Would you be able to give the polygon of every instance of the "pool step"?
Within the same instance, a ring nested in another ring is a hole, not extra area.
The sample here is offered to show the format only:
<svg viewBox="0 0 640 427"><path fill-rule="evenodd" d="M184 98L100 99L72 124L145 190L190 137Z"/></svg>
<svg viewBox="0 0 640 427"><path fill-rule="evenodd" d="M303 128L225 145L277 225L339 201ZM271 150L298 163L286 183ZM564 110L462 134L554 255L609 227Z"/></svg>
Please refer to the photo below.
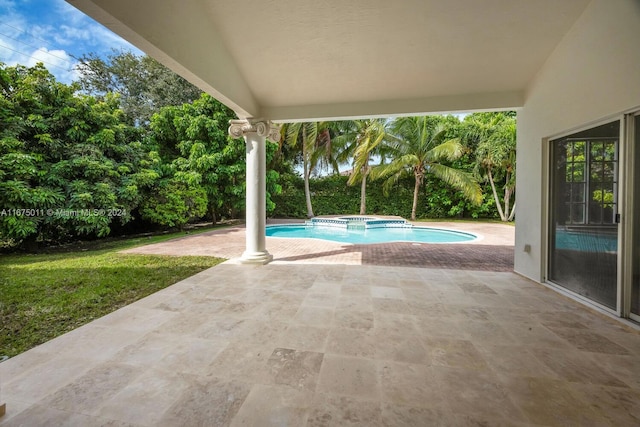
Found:
<svg viewBox="0 0 640 427"><path fill-rule="evenodd" d="M347 224L347 229L359 230L363 230L367 228L366 223L362 221L348 221Z"/></svg>

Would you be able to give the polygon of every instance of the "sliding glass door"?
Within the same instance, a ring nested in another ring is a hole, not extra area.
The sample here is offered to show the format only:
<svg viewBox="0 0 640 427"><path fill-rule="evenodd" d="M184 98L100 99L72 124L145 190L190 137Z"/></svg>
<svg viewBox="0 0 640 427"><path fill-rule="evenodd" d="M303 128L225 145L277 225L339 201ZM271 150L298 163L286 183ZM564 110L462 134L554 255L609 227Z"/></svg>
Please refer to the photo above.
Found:
<svg viewBox="0 0 640 427"><path fill-rule="evenodd" d="M549 263L548 280L556 284L613 310L617 310L618 268L618 178L620 122L616 121L551 141L551 185Z"/></svg>
<svg viewBox="0 0 640 427"><path fill-rule="evenodd" d="M633 116L632 136L630 144L632 144L631 151L633 157L632 168L629 175L632 182L632 205L631 245L631 268L632 272L631 285L631 316L636 320L640 321L640 114Z"/></svg>

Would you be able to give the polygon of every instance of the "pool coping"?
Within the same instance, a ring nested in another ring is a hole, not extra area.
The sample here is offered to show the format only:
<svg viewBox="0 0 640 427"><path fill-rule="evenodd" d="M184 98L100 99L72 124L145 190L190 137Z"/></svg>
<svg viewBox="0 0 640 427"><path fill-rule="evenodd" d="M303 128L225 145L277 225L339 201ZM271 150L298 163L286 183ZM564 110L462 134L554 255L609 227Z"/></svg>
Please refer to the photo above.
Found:
<svg viewBox="0 0 640 427"><path fill-rule="evenodd" d="M439 228L449 228L483 235L483 239L464 243L447 244L411 243L357 244L347 244L317 239L266 238L266 248L273 256L273 263L292 263L363 265L386 265L437 268L471 269L493 271L512 271L515 228L511 225L490 222L434 222L418 221L411 224L422 226L435 226ZM228 259L232 262L241 256L245 249L246 239L244 225L238 225L126 250L123 253L153 254L178 256L183 255L214 256ZM304 221L300 219L268 219L267 224L289 224Z"/></svg>
<svg viewBox="0 0 640 427"><path fill-rule="evenodd" d="M324 240L342 244L353 245L381 244L390 243L408 243L431 244L439 245L440 244L468 244L472 242L477 242L484 239L484 236L478 233L472 233L467 231L463 231L450 228L417 225L410 223L413 229L438 230L452 233L468 235L474 238L470 240L449 242L425 242L410 240L394 240L386 242L361 242L357 243L341 241L337 240L325 239L321 237L293 237L273 236L267 235L266 237L270 239L297 239ZM307 222L295 222L297 223L277 224L267 224L265 228L278 227L288 227L307 226ZM378 230L383 229L386 227L374 227L367 230ZM329 229L343 229L340 227L325 227ZM402 228L400 227L387 227L390 228Z"/></svg>

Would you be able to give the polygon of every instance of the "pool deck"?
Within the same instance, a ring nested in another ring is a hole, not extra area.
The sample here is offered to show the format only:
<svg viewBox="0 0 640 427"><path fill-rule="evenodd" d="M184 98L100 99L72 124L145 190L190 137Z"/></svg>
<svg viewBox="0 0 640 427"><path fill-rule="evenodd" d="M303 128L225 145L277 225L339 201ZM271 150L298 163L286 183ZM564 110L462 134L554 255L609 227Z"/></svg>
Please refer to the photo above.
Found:
<svg viewBox="0 0 640 427"><path fill-rule="evenodd" d="M367 244L348 244L315 239L299 239L266 237L267 250L273 255L275 263L291 263L362 265L407 266L434 268L456 268L468 270L497 271L513 271L513 249L515 228L511 225L496 223L455 222L413 222L415 226L443 228L472 233L480 237L475 241L451 244L429 244L405 242L401 243ZM245 226L235 226L127 250L126 253L137 253L171 255L194 255L213 256L235 260L241 256L245 248ZM267 225L301 223L303 220L270 219ZM400 217L383 217L396 219Z"/></svg>
<svg viewBox="0 0 640 427"><path fill-rule="evenodd" d="M306 239L268 239L267 244L277 260L265 266L248 266L226 262L195 275L0 364L0 402L7 402L7 414L0 418L0 426L121 426L308 426L394 426L640 426L640 332L505 269L511 269L513 227L500 224L455 223L455 228L485 234L479 243L450 245L345 245ZM234 227L141 248L150 253L238 256L244 248L244 228ZM511 255L496 264L501 248L509 248Z"/></svg>

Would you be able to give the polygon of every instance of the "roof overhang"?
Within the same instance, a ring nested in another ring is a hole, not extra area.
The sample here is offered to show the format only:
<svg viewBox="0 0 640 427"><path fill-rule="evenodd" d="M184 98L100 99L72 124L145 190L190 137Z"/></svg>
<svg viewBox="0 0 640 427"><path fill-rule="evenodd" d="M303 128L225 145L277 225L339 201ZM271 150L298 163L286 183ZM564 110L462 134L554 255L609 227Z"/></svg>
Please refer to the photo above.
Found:
<svg viewBox="0 0 640 427"><path fill-rule="evenodd" d="M526 90L551 53L584 10L590 0L401 0L393 2L386 0L233 0L66 0L73 5L233 109L241 118L258 117L279 121L292 121L488 110L517 109L523 105Z"/></svg>

